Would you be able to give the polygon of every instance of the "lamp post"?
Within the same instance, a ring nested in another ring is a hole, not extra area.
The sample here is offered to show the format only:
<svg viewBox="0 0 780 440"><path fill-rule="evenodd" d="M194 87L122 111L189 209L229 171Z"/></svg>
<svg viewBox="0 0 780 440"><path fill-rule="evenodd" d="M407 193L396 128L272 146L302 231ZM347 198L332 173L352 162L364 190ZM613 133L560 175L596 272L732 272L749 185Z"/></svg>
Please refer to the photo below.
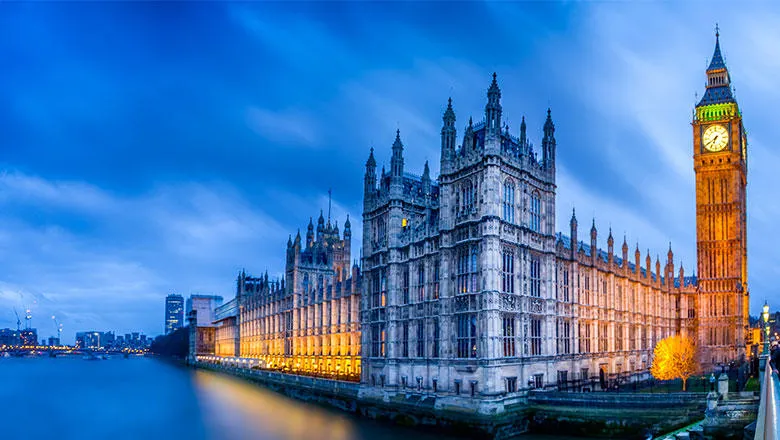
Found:
<svg viewBox="0 0 780 440"><path fill-rule="evenodd" d="M769 353L769 337L770 333L769 320L769 307L767 302L764 303L762 316L764 321L764 332L765 334L763 348L763 353L761 354L768 355Z"/></svg>

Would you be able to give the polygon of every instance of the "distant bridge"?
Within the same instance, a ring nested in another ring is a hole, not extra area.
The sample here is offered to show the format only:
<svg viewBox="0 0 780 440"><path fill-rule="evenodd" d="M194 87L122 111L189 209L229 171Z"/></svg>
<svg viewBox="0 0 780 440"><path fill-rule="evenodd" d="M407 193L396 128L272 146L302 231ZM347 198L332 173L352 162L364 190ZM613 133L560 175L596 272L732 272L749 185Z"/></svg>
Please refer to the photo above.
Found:
<svg viewBox="0 0 780 440"><path fill-rule="evenodd" d="M58 355L62 354L77 355L100 354L143 354L148 353L148 349L135 349L131 348L113 349L91 348L83 348L75 346L32 346L0 345L0 353L8 353L13 356L42 355Z"/></svg>

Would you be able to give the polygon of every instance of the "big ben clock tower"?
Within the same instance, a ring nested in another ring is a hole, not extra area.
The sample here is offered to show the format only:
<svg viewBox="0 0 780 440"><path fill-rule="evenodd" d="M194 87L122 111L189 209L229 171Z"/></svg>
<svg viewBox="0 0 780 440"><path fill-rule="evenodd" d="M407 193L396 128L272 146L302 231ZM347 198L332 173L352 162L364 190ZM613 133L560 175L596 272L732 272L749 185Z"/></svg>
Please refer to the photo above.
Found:
<svg viewBox="0 0 780 440"><path fill-rule="evenodd" d="M719 43L719 33L716 29L716 42L714 54L706 72L707 80L706 91L696 106L693 127L694 166L696 187L696 209L698 278L698 341L702 364L708 366L733 360L745 354L745 337L748 320L747 253L746 226L747 141L741 113L732 92L729 73L722 56Z"/></svg>

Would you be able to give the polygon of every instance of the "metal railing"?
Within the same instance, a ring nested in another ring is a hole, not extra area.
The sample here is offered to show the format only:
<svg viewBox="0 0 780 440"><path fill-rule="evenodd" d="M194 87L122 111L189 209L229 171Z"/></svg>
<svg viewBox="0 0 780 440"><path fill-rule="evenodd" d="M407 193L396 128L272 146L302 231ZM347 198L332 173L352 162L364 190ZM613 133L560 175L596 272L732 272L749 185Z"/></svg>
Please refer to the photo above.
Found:
<svg viewBox="0 0 780 440"><path fill-rule="evenodd" d="M756 425L755 440L778 440L778 411L780 411L779 401L780 397L780 380L777 373L774 373L771 365L767 359L764 376L762 379L760 405Z"/></svg>

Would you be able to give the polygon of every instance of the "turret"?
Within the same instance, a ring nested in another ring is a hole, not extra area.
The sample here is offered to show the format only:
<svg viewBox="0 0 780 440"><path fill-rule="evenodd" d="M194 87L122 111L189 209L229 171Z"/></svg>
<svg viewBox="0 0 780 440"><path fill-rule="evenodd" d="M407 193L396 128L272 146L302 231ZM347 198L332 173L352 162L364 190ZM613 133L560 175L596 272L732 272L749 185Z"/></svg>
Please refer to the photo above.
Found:
<svg viewBox="0 0 780 440"><path fill-rule="evenodd" d="M400 130L397 130L395 140L392 147L391 170L391 178L396 179L402 178L403 172L404 163L403 154L403 146L402 142L400 138Z"/></svg>
<svg viewBox="0 0 780 440"><path fill-rule="evenodd" d="M577 230L578 228L577 221L575 213L575 209L573 207L570 223L571 246L572 258L576 258L578 250Z"/></svg>
<svg viewBox="0 0 780 440"><path fill-rule="evenodd" d="M661 278L661 268L659 256L657 254L656 262L655 264L656 282L660 284Z"/></svg>
<svg viewBox="0 0 780 440"><path fill-rule="evenodd" d="M597 257L597 230L595 226L595 218L593 218L592 227L590 231L591 245L591 257L595 260Z"/></svg>
<svg viewBox="0 0 780 440"><path fill-rule="evenodd" d="M525 119L523 115L522 118L520 128L520 138L519 136L520 148L521 154L524 154L526 150L527 144L527 135L526 131L527 129Z"/></svg>
<svg viewBox="0 0 780 440"><path fill-rule="evenodd" d="M316 239L318 243L322 240L324 232L324 219L322 209L319 217L316 232Z"/></svg>
<svg viewBox="0 0 780 440"><path fill-rule="evenodd" d="M612 234L611 228L609 228L609 233L607 241L608 247L608 261L610 265L612 265L614 261L614 240Z"/></svg>
<svg viewBox="0 0 780 440"><path fill-rule="evenodd" d="M426 160L421 180L424 196L428 197L431 193L431 185L430 172L427 159Z"/></svg>
<svg viewBox="0 0 780 440"><path fill-rule="evenodd" d="M373 147L370 149L370 153L365 165L366 169L364 179L364 200L368 200L372 198L376 189L376 163L373 152L374 151Z"/></svg>
<svg viewBox="0 0 780 440"><path fill-rule="evenodd" d="M622 247L622 257L623 265L626 269L628 266L628 251L629 249L627 243L625 233L624 235L624 239Z"/></svg>
<svg viewBox="0 0 780 440"><path fill-rule="evenodd" d="M294 247L296 251L300 251L301 245L301 238L300 229L298 229L297 232L296 236L293 243L293 247Z"/></svg>
<svg viewBox="0 0 780 440"><path fill-rule="evenodd" d="M635 252L635 273L639 274L640 272L641 265L640 264L641 253L638 246L638 242L637 241Z"/></svg>
<svg viewBox="0 0 780 440"><path fill-rule="evenodd" d="M313 246L314 238L314 230L312 218L310 216L310 221L307 227L306 242L306 248L310 248Z"/></svg>
<svg viewBox="0 0 780 440"><path fill-rule="evenodd" d="M684 269L682 264L681 263L679 270L679 286L682 287L680 288L685 287L684 274Z"/></svg>
<svg viewBox="0 0 780 440"><path fill-rule="evenodd" d="M646 258L646 262L645 260L646 266L646 277L649 278L650 278L651 274L651 262L652 264L651 258L649 254L649 248L647 251Z"/></svg>
<svg viewBox="0 0 780 440"><path fill-rule="evenodd" d="M551 118L551 111L548 107L547 114L547 118L543 127L544 136L542 141L543 157L543 166L547 169L555 169L556 142L554 136L555 127Z"/></svg>
<svg viewBox="0 0 780 440"><path fill-rule="evenodd" d="M492 82L487 92L488 100L485 109L486 132L487 136L497 136L500 134L501 126L501 118L502 110L500 102L501 94L496 78L497 76L494 71Z"/></svg>
<svg viewBox="0 0 780 440"><path fill-rule="evenodd" d="M351 223L349 219L349 215L348 214L344 225L344 231L343 236L344 240L348 242L348 244L351 240Z"/></svg>
<svg viewBox="0 0 780 440"><path fill-rule="evenodd" d="M472 118L470 116L469 119L468 124L464 134L464 139L461 151L461 154L464 155L468 154L474 147L474 135Z"/></svg>
<svg viewBox="0 0 780 440"><path fill-rule="evenodd" d="M452 99L449 97L447 108L444 113L443 118L443 126L441 132L441 171L449 170L451 162L454 158L457 139L457 134L455 126L456 117L452 105Z"/></svg>

